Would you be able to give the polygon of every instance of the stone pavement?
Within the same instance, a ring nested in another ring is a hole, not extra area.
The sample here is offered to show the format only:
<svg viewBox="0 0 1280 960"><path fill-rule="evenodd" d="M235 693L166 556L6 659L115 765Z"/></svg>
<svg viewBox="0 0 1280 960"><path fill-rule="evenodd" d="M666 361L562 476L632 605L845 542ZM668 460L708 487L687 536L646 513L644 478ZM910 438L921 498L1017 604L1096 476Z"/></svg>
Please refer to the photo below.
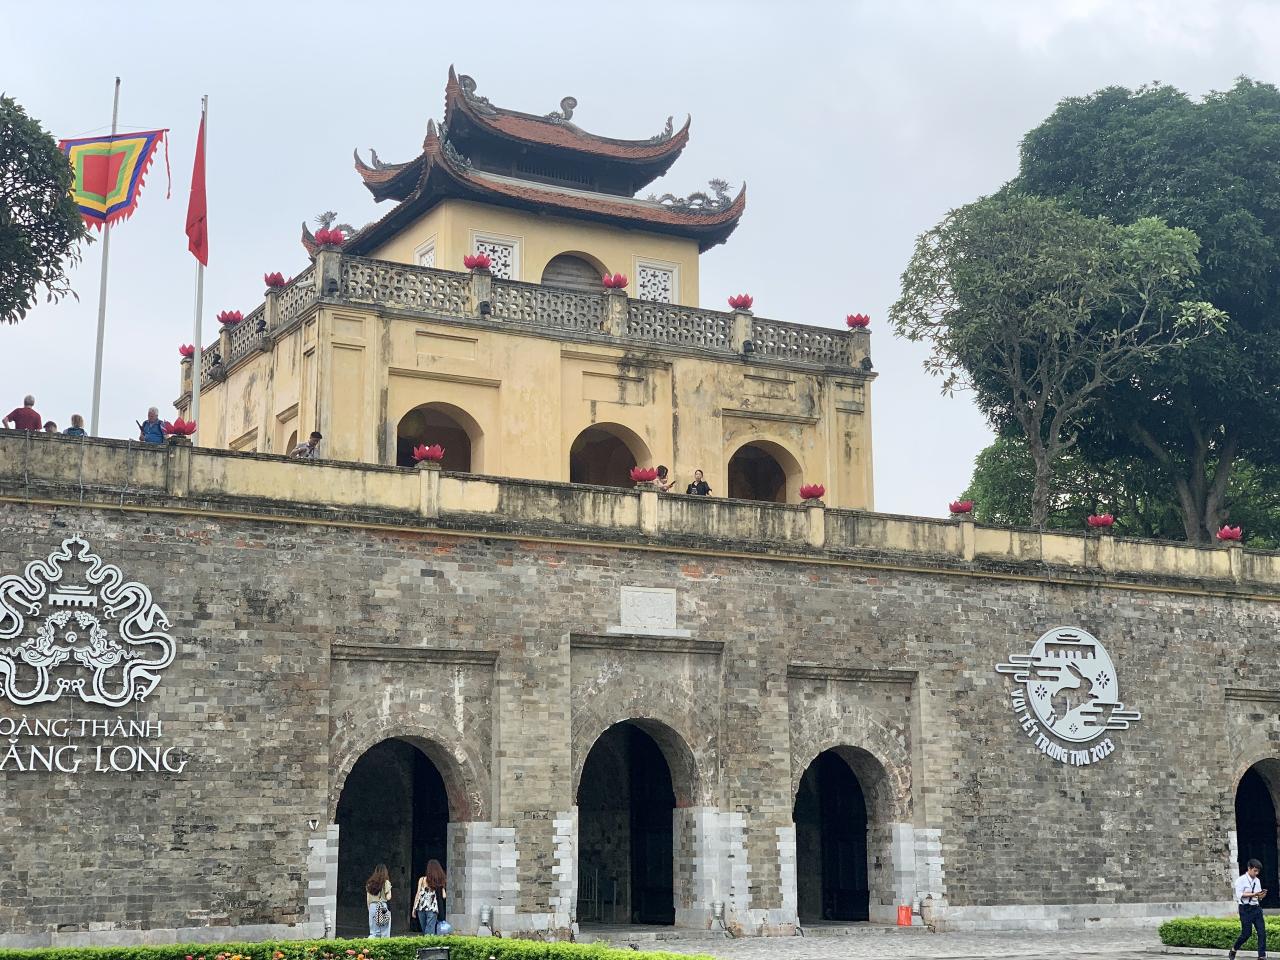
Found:
<svg viewBox="0 0 1280 960"><path fill-rule="evenodd" d="M686 953L701 953L728 960L916 960L962 960L1009 957L1030 957L1066 960L1095 957L1110 960L1157 960L1159 943L1154 929L1123 929L1083 931L996 933L926 933L887 931L871 929L838 935L780 938L746 938L734 940L664 940L638 943L641 948ZM613 939L614 946L625 946L623 939Z"/></svg>

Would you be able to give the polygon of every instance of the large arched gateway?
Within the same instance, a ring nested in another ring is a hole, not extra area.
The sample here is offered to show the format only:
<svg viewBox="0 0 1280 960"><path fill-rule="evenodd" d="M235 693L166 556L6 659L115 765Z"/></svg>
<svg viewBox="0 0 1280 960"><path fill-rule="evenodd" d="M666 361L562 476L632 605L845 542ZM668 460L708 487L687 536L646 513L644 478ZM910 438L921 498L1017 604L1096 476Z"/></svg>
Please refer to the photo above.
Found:
<svg viewBox="0 0 1280 960"><path fill-rule="evenodd" d="M338 936L367 936L368 918L363 885L378 863L387 863L393 886L393 933L409 930L412 892L430 859L436 859L448 867L447 835L449 819L449 801L442 775L427 755L410 741L392 738L374 745L357 760L347 777L337 805L336 821L339 827L338 887L335 931Z"/></svg>
<svg viewBox="0 0 1280 960"><path fill-rule="evenodd" d="M578 918L581 922L628 923L670 925L675 921L674 862L674 813L676 801L671 768L657 740L647 731L660 725L644 721L626 721L613 725L596 740L585 760L577 794L579 825L579 887Z"/></svg>
<svg viewBox="0 0 1280 960"><path fill-rule="evenodd" d="M1263 865L1259 880L1268 893L1262 904L1265 909L1280 906L1280 846L1278 842L1278 822L1275 787L1280 785L1280 759L1266 759L1252 765L1244 774L1237 785L1234 802L1236 822L1239 873L1244 872L1249 860L1257 858Z"/></svg>

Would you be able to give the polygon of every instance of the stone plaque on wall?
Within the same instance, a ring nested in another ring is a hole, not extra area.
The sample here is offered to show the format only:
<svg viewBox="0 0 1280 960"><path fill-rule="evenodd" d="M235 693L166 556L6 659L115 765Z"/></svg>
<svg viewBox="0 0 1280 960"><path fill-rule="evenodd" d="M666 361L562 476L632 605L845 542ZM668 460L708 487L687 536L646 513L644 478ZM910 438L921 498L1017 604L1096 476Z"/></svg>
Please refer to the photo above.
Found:
<svg viewBox="0 0 1280 960"><path fill-rule="evenodd" d="M675 588L655 588L622 586L620 592L620 626L608 628L610 633L649 634L688 637L691 631L677 629L676 618L677 597Z"/></svg>

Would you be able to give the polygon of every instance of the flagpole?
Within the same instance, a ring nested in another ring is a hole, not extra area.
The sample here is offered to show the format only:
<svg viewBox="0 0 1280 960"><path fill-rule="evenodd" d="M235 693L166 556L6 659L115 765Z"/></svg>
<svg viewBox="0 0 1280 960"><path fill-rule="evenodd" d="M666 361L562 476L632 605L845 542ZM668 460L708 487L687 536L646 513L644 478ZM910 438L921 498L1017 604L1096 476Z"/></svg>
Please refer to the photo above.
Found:
<svg viewBox="0 0 1280 960"><path fill-rule="evenodd" d="M201 386L202 344L202 319L204 280L204 264L197 260L196 298L193 340L195 348L192 371L192 396L189 419L199 424L199 411ZM204 132L206 148L207 150L207 127L208 95L202 96L202 115L201 128ZM193 438L193 443L199 443L198 439Z"/></svg>
<svg viewBox="0 0 1280 960"><path fill-rule="evenodd" d="M90 435L98 437L105 325L106 299L111 226L108 221L103 227L103 240L95 360L92 400ZM111 129L111 141L117 135L120 79L117 75L114 82L113 111Z"/></svg>

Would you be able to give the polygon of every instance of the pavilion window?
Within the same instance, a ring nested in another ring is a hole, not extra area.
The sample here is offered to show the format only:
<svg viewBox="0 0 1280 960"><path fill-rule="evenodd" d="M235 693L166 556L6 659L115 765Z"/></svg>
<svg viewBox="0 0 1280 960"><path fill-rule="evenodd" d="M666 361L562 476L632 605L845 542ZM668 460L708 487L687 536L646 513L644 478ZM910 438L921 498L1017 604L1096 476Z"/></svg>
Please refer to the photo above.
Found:
<svg viewBox="0 0 1280 960"><path fill-rule="evenodd" d="M415 252L416 264L423 267L434 268L436 265L436 242L434 236L430 240L420 246Z"/></svg>
<svg viewBox="0 0 1280 960"><path fill-rule="evenodd" d="M490 257L492 275L496 278L512 280L519 279L519 262L518 243L512 240L478 236L475 241L475 252L486 254Z"/></svg>
<svg viewBox="0 0 1280 960"><path fill-rule="evenodd" d="M664 303L673 303L675 298L675 272L674 268L642 263L637 266L637 294L639 299L648 301Z"/></svg>

